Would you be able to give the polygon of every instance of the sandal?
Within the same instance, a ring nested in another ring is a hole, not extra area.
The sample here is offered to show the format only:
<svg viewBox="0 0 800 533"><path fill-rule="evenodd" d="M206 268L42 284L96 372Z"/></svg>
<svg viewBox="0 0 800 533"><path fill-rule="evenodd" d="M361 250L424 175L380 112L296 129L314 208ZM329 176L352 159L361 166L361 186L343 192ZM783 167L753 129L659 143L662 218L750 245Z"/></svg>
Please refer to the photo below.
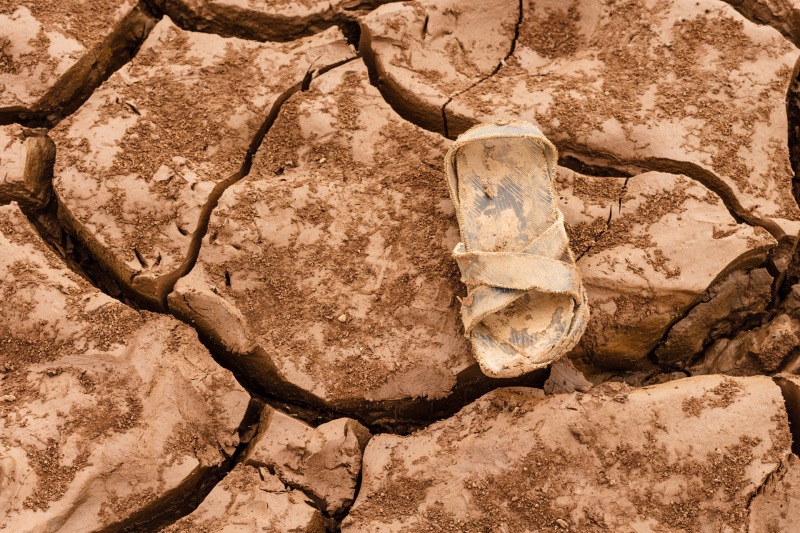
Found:
<svg viewBox="0 0 800 533"><path fill-rule="evenodd" d="M557 158L557 150L535 126L522 122L497 122L473 127L456 140L446 155L445 168L450 194L456 209L462 242L457 245L453 253L468 289L461 311L465 334L471 341L476 359L485 374L492 377L514 377L548 365L572 349L583 334L588 318L587 297L568 242L562 214L556 205L552 182Z"/></svg>

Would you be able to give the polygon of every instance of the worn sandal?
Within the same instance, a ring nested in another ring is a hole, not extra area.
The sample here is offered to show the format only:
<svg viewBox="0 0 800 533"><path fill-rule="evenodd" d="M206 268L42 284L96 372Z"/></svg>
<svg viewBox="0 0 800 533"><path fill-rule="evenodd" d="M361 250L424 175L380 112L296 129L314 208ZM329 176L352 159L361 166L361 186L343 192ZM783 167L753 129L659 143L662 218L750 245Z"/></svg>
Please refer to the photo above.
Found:
<svg viewBox="0 0 800 533"><path fill-rule="evenodd" d="M451 197L456 209L462 241L453 251L469 293L462 301L461 313L466 336L471 340L476 358L483 372L491 377L514 377L548 365L572 349L583 334L588 317L588 306L585 293L564 226L563 216L555 203L552 183L557 159L557 150L536 127L525 122L497 123L478 125L459 137L446 155L445 168Z"/></svg>

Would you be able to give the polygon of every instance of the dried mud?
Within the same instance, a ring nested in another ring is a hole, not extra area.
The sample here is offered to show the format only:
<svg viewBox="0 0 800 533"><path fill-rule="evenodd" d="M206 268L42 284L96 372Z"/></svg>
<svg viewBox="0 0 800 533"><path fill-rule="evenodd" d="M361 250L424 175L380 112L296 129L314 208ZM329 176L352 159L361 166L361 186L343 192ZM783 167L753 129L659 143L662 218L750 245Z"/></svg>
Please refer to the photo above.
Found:
<svg viewBox="0 0 800 533"><path fill-rule="evenodd" d="M800 142L800 10L791 0L473 1L146 0L134 2L0 0L0 529L11 531L794 531L798 526L800 427ZM593 314L580 344L553 368L509 380L489 379L479 371L458 317L464 286L450 253L460 236L441 167L451 140L474 124L497 119L524 119L538 124L561 151L555 189Z"/></svg>

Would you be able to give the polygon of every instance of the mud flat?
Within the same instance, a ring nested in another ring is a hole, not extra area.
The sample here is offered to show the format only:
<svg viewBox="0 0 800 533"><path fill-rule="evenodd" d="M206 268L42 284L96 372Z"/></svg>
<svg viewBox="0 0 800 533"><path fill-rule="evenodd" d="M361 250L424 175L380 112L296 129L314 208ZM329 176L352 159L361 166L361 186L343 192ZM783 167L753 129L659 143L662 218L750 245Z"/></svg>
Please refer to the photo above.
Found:
<svg viewBox="0 0 800 533"><path fill-rule="evenodd" d="M197 339L196 333L173 318L135 311L103 294L72 272L46 246L14 203L0 209L0 239L2 243L2 340L0 422L2 437L0 523L10 531L92 531L119 524L147 526L168 517L176 501L198 499L229 469L241 442L239 430L251 399L230 374L218 366Z"/></svg>
<svg viewBox="0 0 800 533"><path fill-rule="evenodd" d="M12 531L299 531L706 531L795 531L798 527L800 429L800 89L798 5L789 0L452 1L150 0L137 3L0 1L0 529ZM534 121L560 149L554 189L592 310L581 342L556 365L510 380L491 379L480 373L458 315L466 290L451 252L460 238L443 171L443 156L457 136L473 125L498 119Z"/></svg>

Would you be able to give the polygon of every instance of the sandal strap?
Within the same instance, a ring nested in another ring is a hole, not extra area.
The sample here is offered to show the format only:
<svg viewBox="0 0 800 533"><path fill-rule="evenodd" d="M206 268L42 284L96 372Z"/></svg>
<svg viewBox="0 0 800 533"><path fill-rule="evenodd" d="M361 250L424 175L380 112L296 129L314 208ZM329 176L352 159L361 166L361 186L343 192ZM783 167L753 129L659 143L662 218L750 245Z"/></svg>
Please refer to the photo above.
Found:
<svg viewBox="0 0 800 533"><path fill-rule="evenodd" d="M520 252L499 252L483 251L467 252L464 243L459 243L453 252L464 279L470 286L479 285L487 285L505 289L512 289L528 291L535 289L543 292L568 294L578 301L579 297L577 291L581 284L577 268L573 262L561 258L570 257L568 251L568 237L565 230L563 216L558 210L556 220L542 233Z"/></svg>
<svg viewBox="0 0 800 533"><path fill-rule="evenodd" d="M500 288L526 291L535 290L542 292L556 294L567 294L577 300L579 296L577 290L579 280L576 267L562 261L537 255L518 253L477 252L473 253L456 254L455 258L468 285L485 285Z"/></svg>
<svg viewBox="0 0 800 533"><path fill-rule="evenodd" d="M556 220L538 237L520 252L489 252L485 251L467 252L464 243L459 243L452 253L458 264L464 280L470 288L468 296L462 306L462 320L467 334L484 318L506 307L528 292L570 295L575 303L576 312L582 312L579 308L586 304L586 297L577 267L571 259L572 255L568 248L568 242L562 212L558 211Z"/></svg>

